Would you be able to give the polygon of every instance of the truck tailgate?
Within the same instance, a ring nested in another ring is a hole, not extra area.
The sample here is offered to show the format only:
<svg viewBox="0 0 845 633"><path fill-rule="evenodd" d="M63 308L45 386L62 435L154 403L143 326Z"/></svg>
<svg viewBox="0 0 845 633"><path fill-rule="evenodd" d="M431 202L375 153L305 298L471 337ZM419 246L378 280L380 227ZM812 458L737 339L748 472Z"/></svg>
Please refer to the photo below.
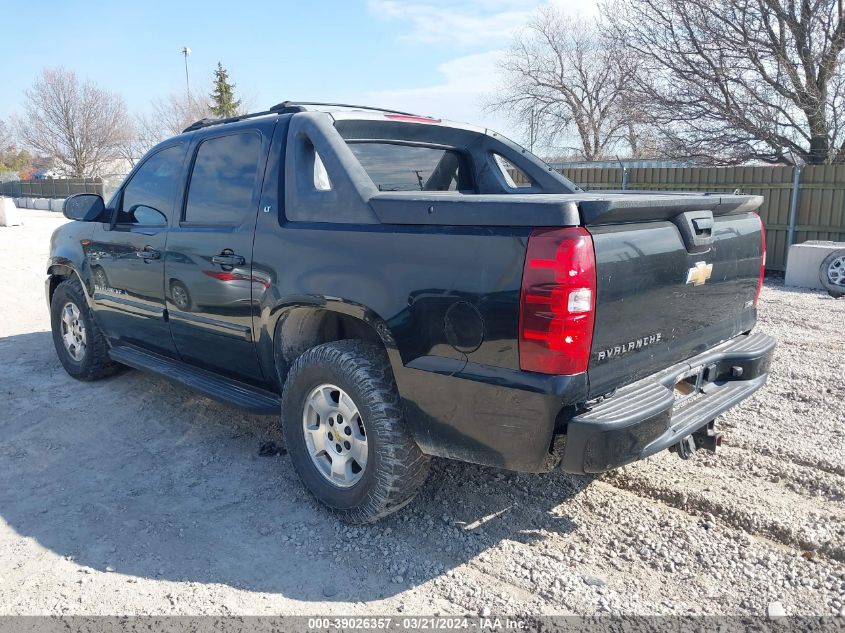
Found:
<svg viewBox="0 0 845 633"><path fill-rule="evenodd" d="M590 397L596 397L700 353L753 327L756 317L755 299L760 275L762 254L761 223L756 215L747 211L760 206L761 198L750 196L722 197L724 211L711 209L698 212L687 211L673 215L670 209L655 209L655 220L648 220L648 212L636 213L638 221L627 223L612 223L619 219L612 213L592 214L595 225L589 226L589 213L583 214L594 242L597 276L596 314L589 369Z"/></svg>

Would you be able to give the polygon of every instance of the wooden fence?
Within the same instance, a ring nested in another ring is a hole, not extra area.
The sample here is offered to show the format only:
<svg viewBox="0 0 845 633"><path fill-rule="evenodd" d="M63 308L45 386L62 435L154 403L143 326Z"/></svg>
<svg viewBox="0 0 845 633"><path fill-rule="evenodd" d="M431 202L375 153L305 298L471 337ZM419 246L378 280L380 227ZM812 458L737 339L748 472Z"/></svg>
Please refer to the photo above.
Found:
<svg viewBox="0 0 845 633"><path fill-rule="evenodd" d="M794 167L777 167L751 166L720 168L697 167L685 168L641 168L625 169L565 168L560 171L568 178L588 190L625 188L634 190L732 192L739 189L741 193L762 195L764 199L760 214L766 228L767 248L767 270L784 270L790 237L790 211L793 200L793 186L797 174L798 180L792 234L792 243L814 240L845 241L845 165L803 166L796 175Z"/></svg>
<svg viewBox="0 0 845 633"><path fill-rule="evenodd" d="M52 179L21 181L13 181L0 183L0 195L12 197L59 198L64 198L77 193L95 193L103 196L103 184L101 178L70 178L66 179Z"/></svg>

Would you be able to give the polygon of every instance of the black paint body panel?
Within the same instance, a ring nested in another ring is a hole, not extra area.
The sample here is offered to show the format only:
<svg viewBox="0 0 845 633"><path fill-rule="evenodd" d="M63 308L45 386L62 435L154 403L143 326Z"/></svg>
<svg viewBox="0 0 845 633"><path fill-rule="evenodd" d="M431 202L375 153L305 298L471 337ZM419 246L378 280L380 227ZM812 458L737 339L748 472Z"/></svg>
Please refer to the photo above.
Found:
<svg viewBox="0 0 845 633"><path fill-rule="evenodd" d="M753 300L760 263L759 224L746 210L750 198L581 193L511 144L464 129L465 147L499 152L535 179L531 191L472 195L378 193L327 119L308 112L225 124L226 132L253 131L264 138L266 166L249 210L238 224L224 228L187 226L180 219L191 156L199 142L224 128L199 129L176 138L186 147L186 176L167 228L121 230L110 224L71 222L54 233L48 272L52 275L78 274L111 345L135 350L114 353L116 358L133 358L137 366L157 366L162 374L209 392L216 388L209 371L222 378L220 398L257 411L266 406L265 394L280 394L288 364L280 351L297 332L296 314L338 315L355 321L386 348L412 434L425 453L523 471L544 470L555 435L565 432L587 400L656 373L752 329L755 318ZM520 287L528 239L533 227L587 225L594 238L599 285L592 360L588 372L572 376L554 376L520 371L518 341ZM713 245L707 252L689 253L673 216L692 210L711 213L715 221ZM322 158L334 188L330 191L309 191L314 179L300 171L309 154L296 146L304 138ZM657 331L661 332L661 343L599 362L597 352ZM700 260L713 264L712 278L702 287L686 284L687 271ZM488 157L486 153L475 160L479 177L493 184ZM243 262L232 267L212 261L226 250L243 256ZM146 246L161 251L161 259L147 261L136 254ZM99 265L109 282L98 289L94 280ZM415 138L426 138L424 126L413 126ZM225 393L247 393L251 387L256 394L227 399Z"/></svg>
<svg viewBox="0 0 845 633"><path fill-rule="evenodd" d="M706 253L689 253L677 226L668 220L591 228L597 260L597 284L596 317L590 368L590 397L596 397L628 382L632 382L710 348L751 329L756 321L756 311L753 306L760 270L761 246L759 221L752 213L715 217L712 248ZM600 353L658 333L659 342L600 360ZM713 265L711 277L702 285L687 283L687 273L698 261Z"/></svg>

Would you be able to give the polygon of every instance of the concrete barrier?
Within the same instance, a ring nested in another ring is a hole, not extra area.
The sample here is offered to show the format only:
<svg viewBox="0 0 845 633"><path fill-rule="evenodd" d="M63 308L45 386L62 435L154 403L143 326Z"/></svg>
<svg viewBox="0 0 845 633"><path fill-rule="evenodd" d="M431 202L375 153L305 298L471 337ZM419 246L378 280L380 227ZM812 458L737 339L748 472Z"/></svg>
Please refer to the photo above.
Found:
<svg viewBox="0 0 845 633"><path fill-rule="evenodd" d="M12 198L4 197L0 197L0 226L16 226L22 224L17 208Z"/></svg>
<svg viewBox="0 0 845 633"><path fill-rule="evenodd" d="M819 269L822 262L832 251L845 248L845 242L819 241L807 241L803 243L790 246L788 256L785 277L785 286L824 289L820 281Z"/></svg>
<svg viewBox="0 0 845 633"><path fill-rule="evenodd" d="M63 207L64 199L49 199L49 207L50 211L62 213Z"/></svg>
<svg viewBox="0 0 845 633"><path fill-rule="evenodd" d="M33 204L33 208L37 210L50 210L50 200L46 198L35 198Z"/></svg>

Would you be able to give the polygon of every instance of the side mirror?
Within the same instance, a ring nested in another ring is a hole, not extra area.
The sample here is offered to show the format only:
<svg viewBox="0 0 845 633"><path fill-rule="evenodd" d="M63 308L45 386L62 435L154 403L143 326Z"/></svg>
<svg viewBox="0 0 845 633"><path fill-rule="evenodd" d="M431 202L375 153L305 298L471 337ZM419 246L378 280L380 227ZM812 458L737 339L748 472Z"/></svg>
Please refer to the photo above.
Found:
<svg viewBox="0 0 845 633"><path fill-rule="evenodd" d="M63 215L69 219L90 222L95 221L103 216L105 211L105 205L103 199L100 195L88 193L73 194L65 200L63 204Z"/></svg>

